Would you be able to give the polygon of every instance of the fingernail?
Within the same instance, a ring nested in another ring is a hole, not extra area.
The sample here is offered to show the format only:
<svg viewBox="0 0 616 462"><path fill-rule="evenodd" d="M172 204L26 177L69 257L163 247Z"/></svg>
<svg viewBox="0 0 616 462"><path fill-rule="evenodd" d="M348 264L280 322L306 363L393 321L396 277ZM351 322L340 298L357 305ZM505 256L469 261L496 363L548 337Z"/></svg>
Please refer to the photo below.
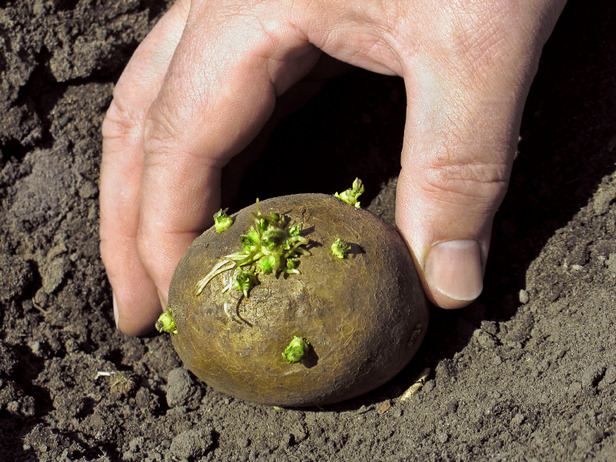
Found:
<svg viewBox="0 0 616 462"><path fill-rule="evenodd" d="M112 293L113 313L115 322L116 328L118 328L119 322L119 315L116 297L115 295L116 294L112 292Z"/></svg>
<svg viewBox="0 0 616 462"><path fill-rule="evenodd" d="M455 300L464 301L470 301L476 299L480 294L483 288L483 277L481 251L478 242L471 240L455 240L438 243L431 248L427 257L425 265L425 277L430 287Z"/></svg>

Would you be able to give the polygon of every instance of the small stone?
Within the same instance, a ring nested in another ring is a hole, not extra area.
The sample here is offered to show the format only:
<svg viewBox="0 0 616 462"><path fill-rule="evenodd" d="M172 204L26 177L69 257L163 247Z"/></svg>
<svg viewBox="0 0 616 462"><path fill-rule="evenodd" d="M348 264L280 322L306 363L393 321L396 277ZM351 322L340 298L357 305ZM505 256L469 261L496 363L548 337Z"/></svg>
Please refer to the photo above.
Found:
<svg viewBox="0 0 616 462"><path fill-rule="evenodd" d="M449 437L449 435L445 432L437 432L436 436L438 441L442 444L446 443L448 441Z"/></svg>
<svg viewBox="0 0 616 462"><path fill-rule="evenodd" d="M530 298L529 293L525 290L523 289L519 291L519 302L523 304L525 304L529 302Z"/></svg>

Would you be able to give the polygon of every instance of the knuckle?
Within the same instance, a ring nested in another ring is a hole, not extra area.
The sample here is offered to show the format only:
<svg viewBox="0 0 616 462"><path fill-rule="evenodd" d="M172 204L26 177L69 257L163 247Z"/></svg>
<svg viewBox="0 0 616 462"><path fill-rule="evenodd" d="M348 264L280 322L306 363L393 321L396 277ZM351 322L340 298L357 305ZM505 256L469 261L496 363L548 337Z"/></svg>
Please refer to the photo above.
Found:
<svg viewBox="0 0 616 462"><path fill-rule="evenodd" d="M510 166L507 161L495 159L485 160L458 160L454 157L448 156L443 156L432 161L432 163L420 169L418 176L418 186L424 196L436 201L462 205L483 206L491 208L495 203L499 203L507 188L509 178Z"/></svg>
<svg viewBox="0 0 616 462"><path fill-rule="evenodd" d="M115 97L111 103L106 113L101 128L103 138L108 139L112 139L130 137L139 132L143 121L143 116L135 112L123 104Z"/></svg>

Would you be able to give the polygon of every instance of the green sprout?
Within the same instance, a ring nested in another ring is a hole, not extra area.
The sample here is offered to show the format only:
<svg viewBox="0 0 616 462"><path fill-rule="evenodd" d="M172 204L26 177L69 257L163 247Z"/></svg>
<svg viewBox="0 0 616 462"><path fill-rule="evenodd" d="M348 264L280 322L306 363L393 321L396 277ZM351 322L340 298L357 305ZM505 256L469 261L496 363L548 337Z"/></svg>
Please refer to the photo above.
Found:
<svg viewBox="0 0 616 462"><path fill-rule="evenodd" d="M342 201L354 206L357 208L360 208L360 203L358 200L359 196L364 193L364 186L362 182L358 177L353 182L352 187L340 193L335 192L334 196Z"/></svg>
<svg viewBox="0 0 616 462"><path fill-rule="evenodd" d="M233 219L227 215L226 210L220 209L214 216L214 222L215 228L218 233L221 233L230 228L233 223Z"/></svg>
<svg viewBox="0 0 616 462"><path fill-rule="evenodd" d="M310 347L310 343L307 339L296 336L295 335L282 354L282 356L286 363L289 364L296 363L302 360L305 355Z"/></svg>
<svg viewBox="0 0 616 462"><path fill-rule="evenodd" d="M333 255L340 259L344 259L347 255L351 249L351 245L347 242L339 238L338 237L331 246L331 250Z"/></svg>
<svg viewBox="0 0 616 462"><path fill-rule="evenodd" d="M200 295L208 284L217 276L228 271L234 271L231 286L247 297L251 288L258 284L258 274L299 274L297 267L300 256L310 254L305 248L309 240L301 235L302 228L301 224L293 222L289 217L277 213L263 214L259 209L259 203L257 199L253 223L247 233L241 236L241 251L222 257L214 266L207 275L197 283L195 291L196 296Z"/></svg>
<svg viewBox="0 0 616 462"><path fill-rule="evenodd" d="M177 329L171 308L167 308L161 315L158 319L155 324L155 328L160 332L169 332L173 334L177 334L178 333Z"/></svg>
<svg viewBox="0 0 616 462"><path fill-rule="evenodd" d="M247 298L249 290L256 285L258 281L255 273L253 269L245 270L240 268L235 272L234 286L237 290L243 293Z"/></svg>

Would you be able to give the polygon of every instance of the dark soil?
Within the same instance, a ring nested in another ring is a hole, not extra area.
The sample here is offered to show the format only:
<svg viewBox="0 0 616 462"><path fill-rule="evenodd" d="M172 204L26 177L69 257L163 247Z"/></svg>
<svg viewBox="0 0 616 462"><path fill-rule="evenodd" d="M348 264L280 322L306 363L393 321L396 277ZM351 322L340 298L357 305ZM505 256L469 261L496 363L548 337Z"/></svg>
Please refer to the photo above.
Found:
<svg viewBox="0 0 616 462"><path fill-rule="evenodd" d="M0 6L0 461L57 461L262 460L291 461L508 460L616 460L616 73L615 8L610 1L570 2L546 50L525 111L520 144L509 193L496 219L485 293L469 308L450 313L434 308L428 336L416 358L396 379L370 394L342 404L319 409L289 410L247 403L216 393L183 369L166 334L130 339L114 329L109 288L98 253L98 173L101 151L100 126L114 85L131 53L166 7L155 0L2 0ZM234 208L283 193L341 191L358 175L367 184L369 208L391 220L404 114L404 93L401 81L358 71L330 82L312 103L280 124L265 152L246 178ZM403 395L429 367L428 381L412 396ZM261 175L273 175L277 181L259 182ZM275 175L281 169L294 175Z"/></svg>

